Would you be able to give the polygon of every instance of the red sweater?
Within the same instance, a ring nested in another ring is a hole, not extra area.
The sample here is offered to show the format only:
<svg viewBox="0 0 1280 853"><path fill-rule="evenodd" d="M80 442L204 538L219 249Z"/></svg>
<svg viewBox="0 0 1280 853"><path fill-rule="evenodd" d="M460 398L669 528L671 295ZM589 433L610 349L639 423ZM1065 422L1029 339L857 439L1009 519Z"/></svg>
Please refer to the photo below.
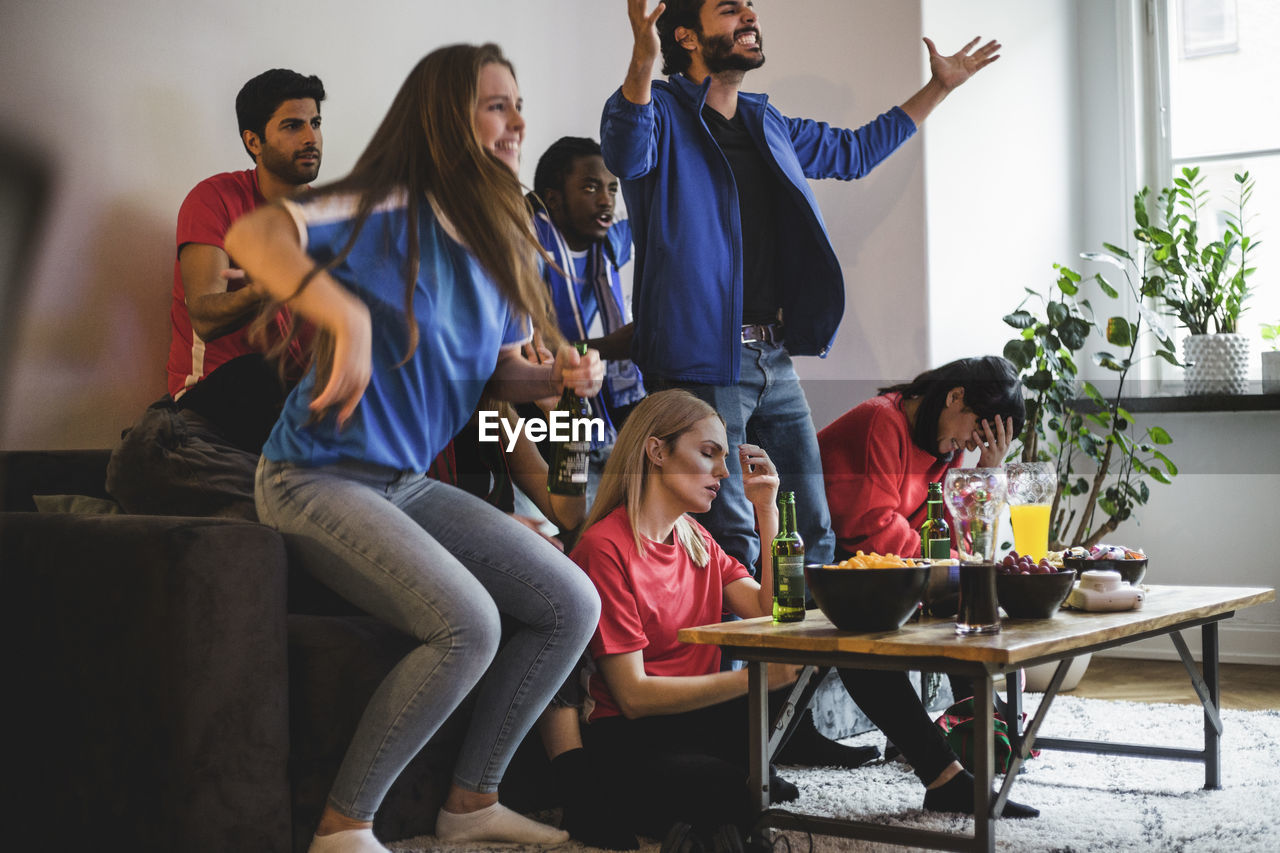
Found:
<svg viewBox="0 0 1280 853"><path fill-rule="evenodd" d="M837 543L837 556L847 556L858 550L910 557L921 555L918 527L924 522L928 482L941 481L949 468L961 466L963 453L955 453L950 461L944 461L918 448L912 441L908 419L899 407L900 395L895 393L875 397L853 408L818 433L827 499Z"/></svg>

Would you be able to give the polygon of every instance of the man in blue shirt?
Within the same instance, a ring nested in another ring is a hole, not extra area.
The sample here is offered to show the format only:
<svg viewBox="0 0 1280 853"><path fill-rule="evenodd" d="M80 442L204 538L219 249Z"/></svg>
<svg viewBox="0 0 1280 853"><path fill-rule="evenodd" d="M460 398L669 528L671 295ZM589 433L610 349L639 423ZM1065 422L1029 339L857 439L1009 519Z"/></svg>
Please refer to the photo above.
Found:
<svg viewBox="0 0 1280 853"><path fill-rule="evenodd" d="M860 178L914 134L919 123L955 88L997 57L999 45L992 41L975 50L977 39L952 56L941 56L927 38L932 77L918 93L858 130L837 129L820 122L783 117L763 96L739 91L746 72L764 63L759 19L749 0L672 0L647 13L648 0L627 0L635 42L626 80L603 108L601 139L606 167L621 178L636 247L633 354L651 391L679 385L708 401L725 419L730 444L757 443L767 450L779 469L782 490L795 491L801 533L811 562L831 562L835 551L812 418L790 356L827 354L844 309L844 281L807 178ZM751 507L743 492L736 454L729 454L730 473L704 522L725 550L753 568L760 553ZM659 52L669 81L651 80Z"/></svg>

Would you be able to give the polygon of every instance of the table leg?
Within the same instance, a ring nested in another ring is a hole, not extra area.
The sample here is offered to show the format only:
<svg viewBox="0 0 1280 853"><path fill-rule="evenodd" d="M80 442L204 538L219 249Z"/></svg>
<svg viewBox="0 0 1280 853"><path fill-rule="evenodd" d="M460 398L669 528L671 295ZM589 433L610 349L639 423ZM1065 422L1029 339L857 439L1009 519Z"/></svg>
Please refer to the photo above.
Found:
<svg viewBox="0 0 1280 853"><path fill-rule="evenodd" d="M1209 709L1210 705L1215 711L1220 708L1219 673L1219 642L1217 622L1210 622L1202 626L1202 639L1203 675L1209 695L1209 702L1204 712L1205 750L1205 789L1221 789L1220 754L1220 718L1216 719Z"/></svg>
<svg viewBox="0 0 1280 853"><path fill-rule="evenodd" d="M974 708L975 754L974 791L974 850L994 851L994 820L992 816L992 801L991 794L994 776L994 741L992 719L994 711L993 694L993 680L990 671L986 671L975 685Z"/></svg>
<svg viewBox="0 0 1280 853"><path fill-rule="evenodd" d="M770 805L770 792L767 756L768 728L768 718L767 663L760 661L749 661L747 665L749 682L748 701L749 725L749 781L752 805L757 815L765 811Z"/></svg>

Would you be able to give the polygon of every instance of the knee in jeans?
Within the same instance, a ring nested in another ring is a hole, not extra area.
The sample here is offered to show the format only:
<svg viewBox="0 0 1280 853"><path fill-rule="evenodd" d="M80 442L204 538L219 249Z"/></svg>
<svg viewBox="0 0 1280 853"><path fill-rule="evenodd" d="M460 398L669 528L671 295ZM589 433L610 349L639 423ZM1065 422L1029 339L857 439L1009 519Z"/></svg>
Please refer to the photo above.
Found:
<svg viewBox="0 0 1280 853"><path fill-rule="evenodd" d="M417 638L426 643L444 642L455 648L462 648L480 658L490 662L496 655L502 638L502 629L499 611L491 600L459 602L459 606L445 617L444 625L433 619L431 628L419 634Z"/></svg>

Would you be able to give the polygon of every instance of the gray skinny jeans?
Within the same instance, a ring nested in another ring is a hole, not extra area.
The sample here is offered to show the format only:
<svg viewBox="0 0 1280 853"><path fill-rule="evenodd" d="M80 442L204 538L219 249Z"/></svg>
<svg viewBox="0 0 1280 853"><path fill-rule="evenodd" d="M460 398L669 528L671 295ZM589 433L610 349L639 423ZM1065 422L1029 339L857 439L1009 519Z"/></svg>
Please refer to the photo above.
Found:
<svg viewBox="0 0 1280 853"><path fill-rule="evenodd" d="M367 705L330 792L330 804L348 818L371 821L391 783L474 686L479 685L476 706L455 767L454 783L467 791L494 793L516 748L575 665L597 625L600 598L584 572L541 537L487 503L463 491L421 475L353 461L313 469L264 459L257 466L256 502L261 521L284 533L304 567L347 600L420 641L384 679ZM499 651L499 612L519 625Z"/></svg>

